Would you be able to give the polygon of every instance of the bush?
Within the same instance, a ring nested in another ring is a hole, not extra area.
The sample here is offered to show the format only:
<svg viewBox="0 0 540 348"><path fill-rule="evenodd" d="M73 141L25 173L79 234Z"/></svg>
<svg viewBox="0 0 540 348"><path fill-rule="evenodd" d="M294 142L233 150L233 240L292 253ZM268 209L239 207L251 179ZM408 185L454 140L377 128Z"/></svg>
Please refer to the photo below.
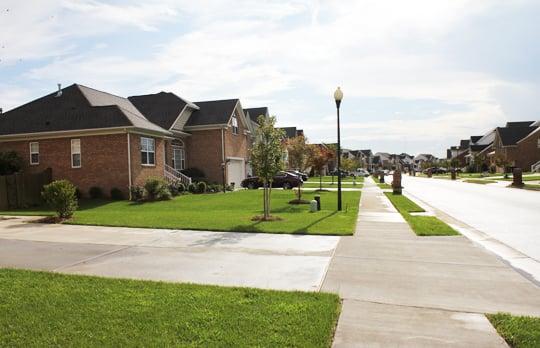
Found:
<svg viewBox="0 0 540 348"><path fill-rule="evenodd" d="M178 183L169 185L169 190L172 196L174 197L179 195L185 192L185 186L183 183L179 182Z"/></svg>
<svg viewBox="0 0 540 348"><path fill-rule="evenodd" d="M148 200L167 200L172 198L171 192L169 191L168 184L164 179L160 178L148 178L144 186Z"/></svg>
<svg viewBox="0 0 540 348"><path fill-rule="evenodd" d="M192 182L188 186L188 191L191 193L196 193L197 189L197 188L196 184Z"/></svg>
<svg viewBox="0 0 540 348"><path fill-rule="evenodd" d="M178 183L177 188L177 189L179 193L180 194L184 193L186 190L186 188L184 184L182 183Z"/></svg>
<svg viewBox="0 0 540 348"><path fill-rule="evenodd" d="M206 183L201 181L197 183L197 193L206 193L207 189L207 185Z"/></svg>
<svg viewBox="0 0 540 348"><path fill-rule="evenodd" d="M22 168L23 160L17 153L13 151L7 152L0 152L0 175L10 175L17 172Z"/></svg>
<svg viewBox="0 0 540 348"><path fill-rule="evenodd" d="M71 217L78 206L77 204L76 191L75 186L66 180L58 180L44 186L42 193L42 196L47 205L48 205L57 212L58 217L62 219Z"/></svg>
<svg viewBox="0 0 540 348"><path fill-rule="evenodd" d="M139 186L131 186L130 188L131 200L134 201L138 201L138 202L143 200L145 196L145 190L143 187Z"/></svg>
<svg viewBox="0 0 540 348"><path fill-rule="evenodd" d="M187 168L183 170L181 170L182 173L191 178L192 178L193 181L201 181L205 179L205 173L201 170L200 169L195 167L190 167L192 168Z"/></svg>
<svg viewBox="0 0 540 348"><path fill-rule="evenodd" d="M123 193L120 189L116 188L112 188L110 192L110 195L111 199L116 200L123 200L124 198Z"/></svg>
<svg viewBox="0 0 540 348"><path fill-rule="evenodd" d="M89 194L90 198L94 199L98 199L103 197L103 192L101 188L96 186L94 186L89 189Z"/></svg>
<svg viewBox="0 0 540 348"><path fill-rule="evenodd" d="M207 192L213 193L217 193L223 191L223 186L219 184L209 184L207 188Z"/></svg>

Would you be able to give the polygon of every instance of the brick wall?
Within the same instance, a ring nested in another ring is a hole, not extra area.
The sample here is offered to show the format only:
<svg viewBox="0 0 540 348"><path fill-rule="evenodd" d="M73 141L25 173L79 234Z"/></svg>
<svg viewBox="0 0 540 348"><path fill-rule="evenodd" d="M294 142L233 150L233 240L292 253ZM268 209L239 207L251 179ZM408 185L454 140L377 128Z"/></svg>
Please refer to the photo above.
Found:
<svg viewBox="0 0 540 348"><path fill-rule="evenodd" d="M165 140L161 138L157 138L153 137L135 134L130 134L131 159L132 179L132 184L135 186L143 186L146 180L150 177L163 177L164 173L165 153ZM151 138L155 139L155 165L150 166L142 165L141 152L141 137Z"/></svg>
<svg viewBox="0 0 540 348"><path fill-rule="evenodd" d="M222 157L221 129L213 129L211 130L207 130L193 131L191 136L187 138L185 142L186 148L187 167L195 167L201 169L205 174L208 182L222 183L222 166L221 168Z"/></svg>
<svg viewBox="0 0 540 348"><path fill-rule="evenodd" d="M125 134L78 136L70 138L42 139L36 140L39 144L39 165L30 165L29 145L30 141L0 142L0 151L16 151L24 160L23 171L33 173L40 172L47 168L52 168L53 180L66 179L70 181L80 189L86 195L91 186L97 186L101 188L107 196L113 187L120 188L126 195L128 191L127 138ZM71 168L71 139L80 139L81 145L81 168Z"/></svg>
<svg viewBox="0 0 540 348"><path fill-rule="evenodd" d="M525 171L530 171L532 165L539 161L540 161L540 149L538 146L538 142L540 138L540 131L536 131L536 132L517 144L516 150L515 159L516 166L521 168Z"/></svg>

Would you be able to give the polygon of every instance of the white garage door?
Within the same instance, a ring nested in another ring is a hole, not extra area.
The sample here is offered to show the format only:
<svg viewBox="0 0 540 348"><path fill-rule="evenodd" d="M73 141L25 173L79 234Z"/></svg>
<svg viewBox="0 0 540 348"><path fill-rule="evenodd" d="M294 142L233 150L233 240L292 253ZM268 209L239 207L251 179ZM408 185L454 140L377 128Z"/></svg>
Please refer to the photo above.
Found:
<svg viewBox="0 0 540 348"><path fill-rule="evenodd" d="M245 171L245 165L243 160L234 159L230 159L230 162L228 163L227 170L228 175L227 176L228 184L235 183L235 188L240 188L241 181L246 178Z"/></svg>

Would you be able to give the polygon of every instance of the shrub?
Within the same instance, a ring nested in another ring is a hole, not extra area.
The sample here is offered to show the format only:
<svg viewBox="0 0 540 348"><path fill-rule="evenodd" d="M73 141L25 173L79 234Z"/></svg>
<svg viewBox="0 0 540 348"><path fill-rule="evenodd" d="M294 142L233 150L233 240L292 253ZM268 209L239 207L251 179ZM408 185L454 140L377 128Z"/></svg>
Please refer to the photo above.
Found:
<svg viewBox="0 0 540 348"><path fill-rule="evenodd" d="M7 152L0 152L0 175L10 175L17 172L22 168L23 160L17 153L13 151Z"/></svg>
<svg viewBox="0 0 540 348"><path fill-rule="evenodd" d="M145 195L145 190L143 187L139 186L131 186L130 188L131 200L134 201L141 201L144 199Z"/></svg>
<svg viewBox="0 0 540 348"><path fill-rule="evenodd" d="M59 218L70 218L77 208L76 188L73 184L66 180L58 180L44 186L42 196L47 205L48 205L55 210Z"/></svg>
<svg viewBox="0 0 540 348"><path fill-rule="evenodd" d="M190 167L192 168L187 168L183 170L181 170L182 173L191 178L192 178L193 181L201 181L205 179L205 173L201 170L200 169L195 167Z"/></svg>
<svg viewBox="0 0 540 348"><path fill-rule="evenodd" d="M178 183L177 188L177 189L179 193L180 194L184 193L186 190L186 188L184 184L182 183Z"/></svg>
<svg viewBox="0 0 540 348"><path fill-rule="evenodd" d="M169 192L168 183L164 179L158 178L148 178L144 186L148 200L166 200L171 199L172 196L170 190Z"/></svg>
<svg viewBox="0 0 540 348"><path fill-rule="evenodd" d="M204 182L202 181L197 183L197 193L206 193L207 189L207 184Z"/></svg>
<svg viewBox="0 0 540 348"><path fill-rule="evenodd" d="M188 191L191 193L196 193L197 189L197 188L196 184L192 182L188 186Z"/></svg>
<svg viewBox="0 0 540 348"><path fill-rule="evenodd" d="M234 185L234 184L230 185L226 185L226 191L234 191L235 186Z"/></svg>
<svg viewBox="0 0 540 348"><path fill-rule="evenodd" d="M98 199L103 197L103 192L101 188L96 186L94 186L89 189L89 194L90 198L94 199Z"/></svg>
<svg viewBox="0 0 540 348"><path fill-rule="evenodd" d="M112 188L110 192L110 195L111 199L116 200L123 200L124 198L123 192L120 189L116 188Z"/></svg>
<svg viewBox="0 0 540 348"><path fill-rule="evenodd" d="M179 195L185 192L185 186L183 183L179 182L178 183L169 185L169 190L172 196L174 197Z"/></svg>

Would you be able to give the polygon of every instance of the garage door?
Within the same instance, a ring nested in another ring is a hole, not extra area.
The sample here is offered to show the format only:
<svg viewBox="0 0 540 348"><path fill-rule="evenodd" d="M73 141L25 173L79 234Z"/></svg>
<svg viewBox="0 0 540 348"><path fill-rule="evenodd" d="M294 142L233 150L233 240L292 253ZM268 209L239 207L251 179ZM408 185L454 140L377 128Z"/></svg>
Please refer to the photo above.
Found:
<svg viewBox="0 0 540 348"><path fill-rule="evenodd" d="M246 178L245 171L245 165L243 160L231 159L227 167L228 176L227 174L228 185L234 183L236 188L240 188L241 181Z"/></svg>

